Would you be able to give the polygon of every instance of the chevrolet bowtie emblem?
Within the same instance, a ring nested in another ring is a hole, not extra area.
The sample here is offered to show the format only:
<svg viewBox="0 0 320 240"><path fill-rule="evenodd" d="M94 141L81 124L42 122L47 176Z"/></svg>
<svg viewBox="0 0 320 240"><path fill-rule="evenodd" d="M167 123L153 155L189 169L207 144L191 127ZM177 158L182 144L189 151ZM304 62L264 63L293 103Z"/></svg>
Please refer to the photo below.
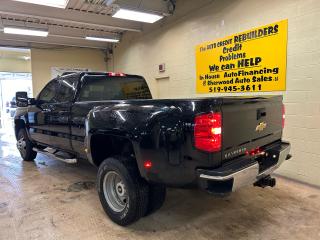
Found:
<svg viewBox="0 0 320 240"><path fill-rule="evenodd" d="M267 126L267 123L266 122L262 122L257 125L255 130L258 132L262 132Z"/></svg>

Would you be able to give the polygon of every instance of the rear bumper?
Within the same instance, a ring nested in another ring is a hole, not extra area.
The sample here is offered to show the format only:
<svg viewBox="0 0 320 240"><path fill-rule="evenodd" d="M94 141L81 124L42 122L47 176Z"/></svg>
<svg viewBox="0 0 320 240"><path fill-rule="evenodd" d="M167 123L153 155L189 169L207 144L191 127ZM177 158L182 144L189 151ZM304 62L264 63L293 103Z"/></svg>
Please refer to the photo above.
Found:
<svg viewBox="0 0 320 240"><path fill-rule="evenodd" d="M262 156L257 157L257 156L251 158L247 156L231 161L233 162L216 169L212 170L202 169L198 169L197 172L199 180L200 187L211 193L216 194L226 194L236 190L244 186L254 184L259 180L263 178L268 176L276 170L283 162L291 157L289 154L290 150L290 144L286 142L283 142L272 145L270 148L266 149L265 154Z"/></svg>

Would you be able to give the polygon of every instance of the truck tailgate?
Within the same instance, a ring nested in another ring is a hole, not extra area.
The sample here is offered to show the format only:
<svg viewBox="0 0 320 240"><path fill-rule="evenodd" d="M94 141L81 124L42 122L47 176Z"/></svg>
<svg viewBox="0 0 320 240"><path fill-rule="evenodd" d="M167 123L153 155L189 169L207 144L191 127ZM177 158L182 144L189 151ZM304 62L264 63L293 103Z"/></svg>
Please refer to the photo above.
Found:
<svg viewBox="0 0 320 240"><path fill-rule="evenodd" d="M223 98L222 113L223 118L222 127L222 161L224 162L257 148L262 147L277 140L281 139L282 131L282 96L262 96L264 97L238 98Z"/></svg>

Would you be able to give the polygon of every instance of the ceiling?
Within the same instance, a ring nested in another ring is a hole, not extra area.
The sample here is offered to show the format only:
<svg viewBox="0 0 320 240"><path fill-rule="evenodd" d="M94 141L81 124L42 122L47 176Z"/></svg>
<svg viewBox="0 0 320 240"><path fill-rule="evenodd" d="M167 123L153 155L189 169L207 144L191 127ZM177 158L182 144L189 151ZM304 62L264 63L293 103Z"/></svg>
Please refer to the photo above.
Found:
<svg viewBox="0 0 320 240"><path fill-rule="evenodd" d="M172 12L174 8L174 1L170 0L69 0L65 9L51 7L9 0L1 0L0 11L0 46L37 47L69 46L97 48L106 48L110 47L110 43L86 40L84 37L90 35L100 37L117 38L121 39L122 35L129 31L134 32L142 32L144 24L140 22L113 18L112 16L119 8L123 8L154 13L169 16ZM48 37L40 37L6 34L2 31L4 26L27 27L33 28L48 29L49 33Z"/></svg>

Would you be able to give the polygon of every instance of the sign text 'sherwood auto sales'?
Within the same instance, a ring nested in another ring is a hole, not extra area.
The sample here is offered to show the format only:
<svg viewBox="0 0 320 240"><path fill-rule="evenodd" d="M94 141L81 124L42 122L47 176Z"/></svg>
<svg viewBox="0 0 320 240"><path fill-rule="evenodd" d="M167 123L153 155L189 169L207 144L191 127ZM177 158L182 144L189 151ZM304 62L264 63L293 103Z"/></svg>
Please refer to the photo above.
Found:
<svg viewBox="0 0 320 240"><path fill-rule="evenodd" d="M225 38L201 44L196 47L196 69L197 79L196 88L198 93L222 93L237 92L282 91L286 89L286 69L287 47L287 32L288 20L278 22L233 35Z"/></svg>

